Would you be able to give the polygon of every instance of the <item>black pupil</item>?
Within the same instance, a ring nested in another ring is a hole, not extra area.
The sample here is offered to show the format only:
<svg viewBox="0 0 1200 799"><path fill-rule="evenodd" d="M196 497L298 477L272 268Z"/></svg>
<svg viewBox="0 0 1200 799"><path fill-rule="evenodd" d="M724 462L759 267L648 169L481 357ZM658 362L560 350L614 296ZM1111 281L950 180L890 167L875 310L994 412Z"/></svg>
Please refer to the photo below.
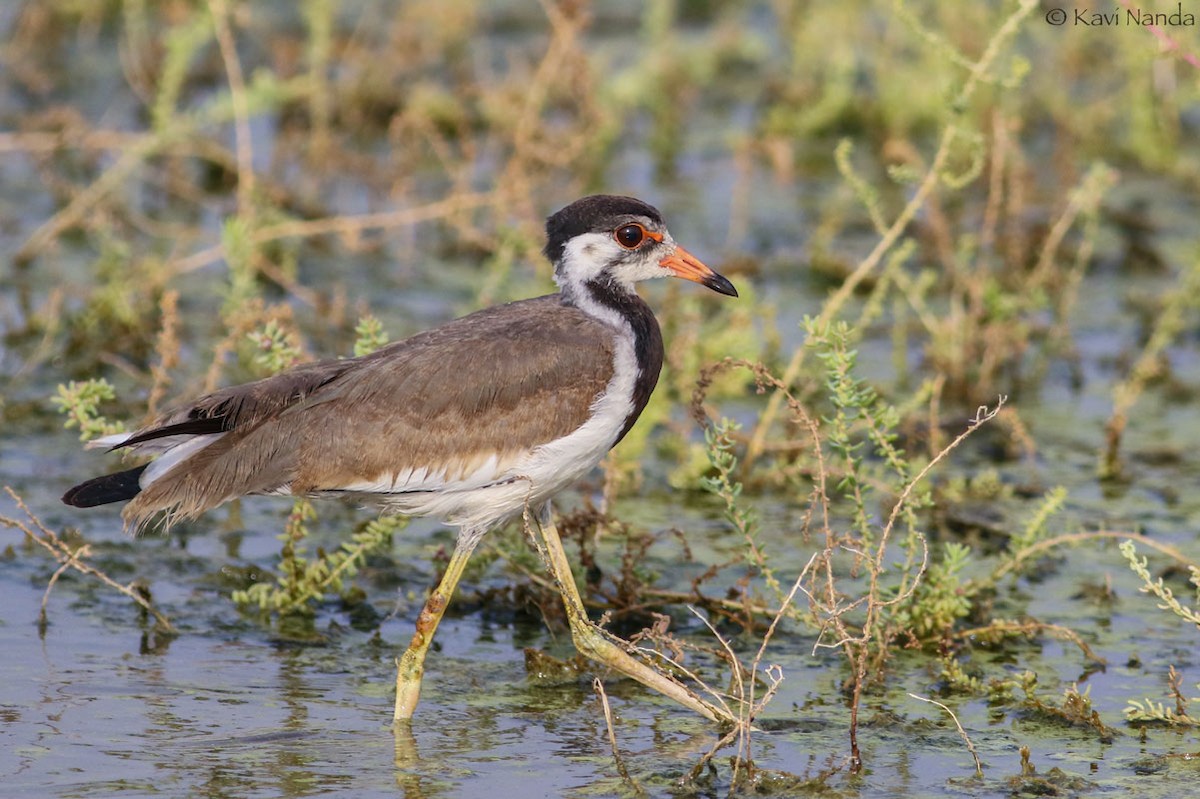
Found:
<svg viewBox="0 0 1200 799"><path fill-rule="evenodd" d="M616 235L618 242L623 246L629 248L635 247L642 242L644 235L643 229L637 225L626 225L617 230Z"/></svg>

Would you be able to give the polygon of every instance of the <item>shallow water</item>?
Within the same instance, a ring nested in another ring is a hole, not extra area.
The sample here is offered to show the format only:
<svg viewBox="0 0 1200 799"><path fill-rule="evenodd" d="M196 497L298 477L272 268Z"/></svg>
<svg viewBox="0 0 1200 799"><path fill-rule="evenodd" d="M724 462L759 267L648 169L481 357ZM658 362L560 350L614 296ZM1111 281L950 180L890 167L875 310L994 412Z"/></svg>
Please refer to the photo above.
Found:
<svg viewBox="0 0 1200 799"><path fill-rule="evenodd" d="M77 523L97 550L96 561L120 580L139 574L150 582L156 602L182 630L176 639L156 640L132 604L89 581L66 575L50 597L48 629L42 638L35 623L50 564L7 531L1 535L16 550L0 564L5 600L0 633L6 675L0 690L0 772L6 774L5 796L102 795L302 796L332 792L363 796L474 796L494 791L583 796L621 793L590 678L543 686L526 677L522 649L533 646L563 657L571 654L568 638L522 616L477 609L444 622L430 658L421 705L409 735L394 736L390 726L392 659L409 637L419 594L432 578L427 569L428 527L399 534L394 555L405 578L398 593L373 591L370 600L384 614L397 610L375 633L355 631L335 606L322 611L316 623L326 642L308 647L279 641L267 629L239 615L212 582L224 565L272 565L285 502L268 499L245 501L238 557L229 556L227 534L124 540L112 512L84 514L58 507L38 487L54 480L33 477L90 457L57 447L4 474L52 524ZM1163 695L1163 674L1170 663L1185 674L1197 667L1194 632L1152 608L1109 545L1065 551L1061 565L1045 579L1002 593L1003 615L1024 614L1075 628L1110 665L1095 672L1072 645L1048 639L1013 648L985 673L1033 669L1049 698L1077 680L1108 724L1121 730L1112 742L1019 712L995 712L982 700L949 700L979 750L988 777L976 783L969 755L942 712L894 690L866 699L862 737L868 770L858 780L836 774L830 784L863 796L926 796L933 790L971 796L1008 795L1005 779L1020 773L1018 748L1028 745L1039 773L1056 767L1109 789L1136 786L1140 795L1176 795L1192 769L1187 762L1158 759L1196 750L1194 734L1151 729L1144 739L1118 722L1127 698ZM812 637L796 630L773 641L766 660L781 665L787 678L751 741L757 767L810 777L844 765L847 713L836 689L845 669L832 654L811 654ZM608 681L619 745L634 778L653 794L670 791L719 737L709 724L628 682ZM696 547L697 564L674 564L666 547L654 563L678 589L722 547L720 527L703 521L712 511L679 505L680 497L660 494L616 510L647 525L680 525ZM1200 503L1190 496L1168 506L1149 491L1131 489L1119 501L1072 500L1071 515L1098 521L1097 507L1166 541L1186 545L1200 515ZM925 658L906 656L896 663L895 688L930 696L936 682ZM1045 450L1044 480L1080 474L1091 467L1086 457L1074 464ZM1091 604L1074 597L1083 583L1107 580L1117 595L1113 604ZM1147 467L1146 484L1170 480ZM679 617L683 629L701 635L695 623ZM736 640L739 650L753 651L755 640ZM0 512L17 515L6 497ZM712 790L730 777L723 767ZM483 582L503 583L493 569ZM220 510L208 522L220 528Z"/></svg>

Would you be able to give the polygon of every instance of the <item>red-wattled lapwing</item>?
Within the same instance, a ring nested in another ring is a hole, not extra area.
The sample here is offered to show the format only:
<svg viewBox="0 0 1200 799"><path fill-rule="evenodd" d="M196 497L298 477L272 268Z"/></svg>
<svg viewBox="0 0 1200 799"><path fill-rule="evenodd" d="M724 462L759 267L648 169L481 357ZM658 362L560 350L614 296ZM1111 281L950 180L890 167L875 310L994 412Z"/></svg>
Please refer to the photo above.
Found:
<svg viewBox="0 0 1200 799"><path fill-rule="evenodd" d="M192 517L247 493L350 498L404 514L436 517L460 528L456 547L442 579L421 611L412 643L398 662L395 719L410 719L418 700L425 653L471 552L486 531L529 508L537 509L533 526L565 602L575 644L582 653L676 699L711 719L729 716L631 655L588 620L550 514L550 498L591 470L634 424L657 384L664 352L660 330L652 311L633 289L637 281L668 276L682 277L734 297L735 287L674 242L656 208L634 198L601 195L582 198L547 218L545 255L554 263L558 293L485 309L357 358L314 362L250 384L223 389L169 412L135 433L104 437L93 444L158 456L148 464L84 482L64 494L66 504L87 507L128 500L122 516L136 530L162 511L167 521Z"/></svg>

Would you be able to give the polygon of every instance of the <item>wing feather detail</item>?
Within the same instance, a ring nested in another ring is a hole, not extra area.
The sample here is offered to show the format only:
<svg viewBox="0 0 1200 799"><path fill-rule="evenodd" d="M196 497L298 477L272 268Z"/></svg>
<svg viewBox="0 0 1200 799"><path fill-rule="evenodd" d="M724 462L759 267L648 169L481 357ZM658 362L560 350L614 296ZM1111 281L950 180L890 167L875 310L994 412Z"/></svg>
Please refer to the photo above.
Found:
<svg viewBox="0 0 1200 799"><path fill-rule="evenodd" d="M589 418L591 407L607 386L613 374L614 330L605 324L551 295L490 308L388 346L364 357L306 364L274 377L219 391L164 415L120 444L135 451L166 451L164 467L148 469L141 491L126 507L126 519L138 526L162 509L174 517L192 517L234 497L249 493L396 492L442 489L459 483L465 488L489 480L536 447L570 434Z"/></svg>

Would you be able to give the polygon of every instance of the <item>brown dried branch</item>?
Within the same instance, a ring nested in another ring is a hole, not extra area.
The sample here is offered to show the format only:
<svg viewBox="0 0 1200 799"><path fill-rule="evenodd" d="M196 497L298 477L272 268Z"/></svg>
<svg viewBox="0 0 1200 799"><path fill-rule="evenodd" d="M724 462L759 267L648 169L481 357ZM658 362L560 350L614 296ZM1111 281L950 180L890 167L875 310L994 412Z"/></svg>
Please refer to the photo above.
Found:
<svg viewBox="0 0 1200 799"><path fill-rule="evenodd" d="M19 520L0 515L0 523L12 529L18 529L33 542L47 550L61 565L52 576L42 603L42 615L44 624L45 609L50 589L68 568L93 577L132 600L152 615L163 631L170 633L176 632L168 618L155 608L134 583L126 585L119 583L100 570L84 562L81 558L90 553L86 545L74 550L54 531L45 526L11 487L5 485L5 490L29 520L29 524Z"/></svg>

